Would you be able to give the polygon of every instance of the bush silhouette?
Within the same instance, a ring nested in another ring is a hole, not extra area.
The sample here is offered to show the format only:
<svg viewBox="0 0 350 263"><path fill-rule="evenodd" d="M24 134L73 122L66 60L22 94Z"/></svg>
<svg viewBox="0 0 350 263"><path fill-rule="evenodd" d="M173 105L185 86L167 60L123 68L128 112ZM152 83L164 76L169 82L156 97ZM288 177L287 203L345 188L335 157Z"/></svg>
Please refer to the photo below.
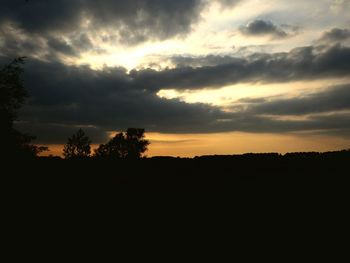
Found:
<svg viewBox="0 0 350 263"><path fill-rule="evenodd" d="M13 60L12 62L0 68L0 130L2 137L2 149L1 154L8 158L31 158L37 156L39 153L49 149L46 147L39 147L31 144L31 142L35 137L20 132L15 129L13 123L17 120L18 116L17 113L25 101L28 96L28 94L24 87L22 76L24 69L23 71L24 58L22 57Z"/></svg>
<svg viewBox="0 0 350 263"><path fill-rule="evenodd" d="M86 136L83 130L79 129L78 131L69 138L67 143L64 147L63 152L63 156L67 159L82 159L90 157L91 151L91 141L88 136Z"/></svg>
<svg viewBox="0 0 350 263"><path fill-rule="evenodd" d="M101 144L95 151L94 156L98 158L107 159L137 159L141 158L143 153L147 151L147 148L150 143L148 140L144 139L145 135L145 130L137 128L129 128L126 132L122 132L115 135L110 141L105 144Z"/></svg>

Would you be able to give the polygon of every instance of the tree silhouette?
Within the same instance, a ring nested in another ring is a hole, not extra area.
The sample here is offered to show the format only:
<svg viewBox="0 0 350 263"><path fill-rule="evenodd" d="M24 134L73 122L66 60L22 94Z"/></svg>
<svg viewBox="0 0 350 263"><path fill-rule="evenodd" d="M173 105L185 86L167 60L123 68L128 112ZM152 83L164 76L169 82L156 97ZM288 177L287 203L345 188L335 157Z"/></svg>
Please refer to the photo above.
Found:
<svg viewBox="0 0 350 263"><path fill-rule="evenodd" d="M95 151L95 157L106 159L117 159L124 158L127 156L127 152L125 140L124 135L123 133L117 133L111 140L105 144L101 144Z"/></svg>
<svg viewBox="0 0 350 263"><path fill-rule="evenodd" d="M115 135L109 142L105 144L101 144L95 151L94 156L98 158L109 159L136 159L141 158L143 153L147 151L147 148L150 143L148 140L144 139L145 135L145 130L136 128L129 128L126 132L122 132Z"/></svg>
<svg viewBox="0 0 350 263"><path fill-rule="evenodd" d="M68 141L63 150L63 154L66 159L82 159L90 157L91 151L91 141L88 136L86 136L83 130L79 129L76 133L71 136L73 137L68 138Z"/></svg>
<svg viewBox="0 0 350 263"><path fill-rule="evenodd" d="M150 143L149 141L145 139L145 131L144 129L134 128L128 128L126 134L126 141L127 155L126 157L130 159L134 159L141 158L142 154L147 151L148 146Z"/></svg>
<svg viewBox="0 0 350 263"><path fill-rule="evenodd" d="M23 71L24 57L16 58L10 63L0 68L0 118L1 144L2 148L1 155L11 158L25 158L37 156L39 153L49 149L46 147L40 147L30 144L35 137L17 131L14 127L14 121L16 121L18 117L17 112L23 104L28 95L27 91L25 90L22 77Z"/></svg>
<svg viewBox="0 0 350 263"><path fill-rule="evenodd" d="M17 119L17 112L24 102L26 97L28 97L28 94L25 89L23 83L22 75L23 71L22 65L24 64L24 58L17 58L7 65L0 69L0 111L1 121L3 125L8 125L8 127L13 127L13 121Z"/></svg>

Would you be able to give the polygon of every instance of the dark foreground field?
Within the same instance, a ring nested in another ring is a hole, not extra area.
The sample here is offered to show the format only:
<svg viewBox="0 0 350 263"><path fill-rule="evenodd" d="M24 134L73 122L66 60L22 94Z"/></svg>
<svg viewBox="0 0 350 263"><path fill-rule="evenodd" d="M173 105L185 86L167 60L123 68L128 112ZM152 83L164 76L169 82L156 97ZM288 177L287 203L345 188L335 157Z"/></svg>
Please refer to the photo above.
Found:
<svg viewBox="0 0 350 263"><path fill-rule="evenodd" d="M319 154L294 154L283 156L272 154L232 156L212 156L189 159L165 158L153 158L134 161L114 161L92 160L71 161L44 158L30 162L5 163L2 167L1 186L4 205L2 209L10 220L9 224L15 224L15 229L25 230L54 229L61 233L65 233L66 229L80 229L86 235L90 235L89 229L93 227L102 228L106 227L105 232L109 233L111 226L128 231L132 229L165 230L164 234L175 226L175 232L195 227L201 231L209 227L214 229L222 227L221 233L226 233L228 226L238 229L260 229L269 232L272 228L279 233L281 229L300 230L298 223L309 229L314 228L318 235L324 235L324 226L337 227L347 212L349 196L349 171L350 151L333 153ZM68 235L63 237L65 243ZM124 223L117 223L120 219ZM286 235L284 230L281 235Z"/></svg>
<svg viewBox="0 0 350 263"><path fill-rule="evenodd" d="M169 192L223 191L228 192L246 189L282 189L286 187L309 187L343 185L349 175L350 151L340 151L342 152L316 153L297 153L284 155L272 154L252 154L229 156L206 156L189 159L165 157L151 158L134 161L124 161L90 160L70 161L52 158L41 158L37 160L22 162L7 162L3 168L4 178L10 178L26 189L48 189L57 190L72 189L96 192L96 191L117 193L130 191L143 192L154 191Z"/></svg>

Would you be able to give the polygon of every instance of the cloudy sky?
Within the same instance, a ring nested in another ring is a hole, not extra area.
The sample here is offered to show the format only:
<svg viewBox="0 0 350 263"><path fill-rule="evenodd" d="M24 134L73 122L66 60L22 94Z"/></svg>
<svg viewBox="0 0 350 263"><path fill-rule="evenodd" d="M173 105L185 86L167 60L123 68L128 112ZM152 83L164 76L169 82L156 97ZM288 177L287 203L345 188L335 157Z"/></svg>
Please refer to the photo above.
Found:
<svg viewBox="0 0 350 263"><path fill-rule="evenodd" d="M175 155L186 156L251 152L334 150L350 147L350 0L158 0L27 0L0 0L0 61L2 65L17 56L27 56L24 79L31 96L21 111L17 128L37 136L37 143L51 146L52 152L57 153L69 135L81 126L96 144L104 142L115 132L131 127L144 127L152 142L148 155Z"/></svg>

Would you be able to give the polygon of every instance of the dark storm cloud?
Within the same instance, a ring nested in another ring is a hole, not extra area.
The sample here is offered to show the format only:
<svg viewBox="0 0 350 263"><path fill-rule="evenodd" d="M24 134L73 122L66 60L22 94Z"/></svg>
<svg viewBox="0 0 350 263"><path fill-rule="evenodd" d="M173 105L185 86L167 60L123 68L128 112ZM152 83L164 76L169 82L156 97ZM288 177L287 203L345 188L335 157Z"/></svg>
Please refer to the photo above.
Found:
<svg viewBox="0 0 350 263"><path fill-rule="evenodd" d="M348 84L331 88L321 92L309 94L308 95L285 99L272 99L271 101L267 101L267 99L263 99L260 103L256 104L250 108L250 112L255 112L260 114L281 115L303 115L308 114L328 112L344 110L350 110L350 85Z"/></svg>
<svg viewBox="0 0 350 263"><path fill-rule="evenodd" d="M278 83L302 80L312 80L325 78L350 77L350 47L337 45L329 47L304 47L295 49L287 53L264 54L264 53L255 54L247 58L241 58L223 59L226 63L213 66L193 67L180 67L159 72L154 70L131 71L131 76L139 82L144 84L151 90L156 92L161 89L173 88L178 90L189 89L201 89L205 87L220 87L233 84L242 83L252 83L256 82L265 83ZM201 63L210 64L213 58L209 56L208 58L204 58L200 58ZM194 65L194 58L188 58L188 64ZM182 57L181 63L186 64L186 58Z"/></svg>
<svg viewBox="0 0 350 263"><path fill-rule="evenodd" d="M73 46L64 39L65 38L48 35L44 36L34 35L27 35L20 30L14 28L9 25L0 25L0 54L10 57L26 56L35 57L39 57L43 59L48 59L53 61L58 60L61 55L72 57L77 57L80 53L79 51L84 49L84 45L86 46L88 42L83 45L79 46L79 50L75 47L78 45Z"/></svg>
<svg viewBox="0 0 350 263"><path fill-rule="evenodd" d="M334 28L332 30L325 32L319 40L318 42L325 43L331 43L342 42L348 40L350 40L350 30L346 29Z"/></svg>
<svg viewBox="0 0 350 263"><path fill-rule="evenodd" d="M36 0L29 1L19 0L4 0L1 2L0 17L0 23L8 22L28 33L43 36L60 33L61 34L73 34L85 29L92 30L111 28L120 37L120 41L130 43L137 43L151 39L164 39L179 35L185 34L189 32L193 23L197 21L203 6L203 2L199 0L180 0L176 1L170 0L121 0L117 1L107 0L102 1L88 0L58 0L54 1Z"/></svg>
<svg viewBox="0 0 350 263"><path fill-rule="evenodd" d="M21 115L21 121L18 125L28 130L31 126L32 134L37 134L39 139L45 142L52 142L66 139L65 135L78 125L93 127L90 131L95 131L94 140L99 142L103 136L98 131L124 130L128 127L143 127L150 131L177 132L191 132L192 128L199 130L218 119L226 118L226 114L218 108L203 104L188 104L175 99L171 100L162 99L147 90L147 86L141 88L142 84L135 81L122 68L106 68L102 71L95 71L85 67L71 67L58 63L48 63L36 61L28 61L25 70L25 84L31 95L27 106L23 108ZM45 133L44 137L40 136L47 126L50 130L50 134Z"/></svg>
<svg viewBox="0 0 350 263"><path fill-rule="evenodd" d="M106 68L100 71L94 71L87 67L78 67L68 66L58 63L41 62L32 60L27 62L25 70L25 84L31 95L27 105L22 109L20 117L21 122L16 125L22 130L37 135L39 143L60 143L65 141L67 136L79 127L86 129L96 144L105 140L107 131L123 130L129 127L144 127L148 131L175 133L196 133L234 131L261 132L284 132L327 129L327 132L350 129L349 114L339 112L339 110L349 110L349 90L350 84L328 89L323 92L303 97L299 97L288 100L272 100L268 98L242 100L238 102L249 105L235 112L225 112L217 107L200 103L190 104L174 99L170 100L158 97L147 84L140 79L135 79L122 68ZM280 120L272 116L266 117L265 115L283 116L287 114L305 114L311 115L305 120Z"/></svg>
<svg viewBox="0 0 350 263"><path fill-rule="evenodd" d="M202 7L201 1L197 0L182 0L178 1L168 0L159 0L147 1L143 0L129 1L104 1L102 5L99 1L86 1L86 8L89 12L92 19L99 25L103 25L111 23L116 25L120 25L122 38L132 43L142 42L146 40L154 38L159 39L166 39L180 34L184 34L189 32L193 23L197 21Z"/></svg>
<svg viewBox="0 0 350 263"><path fill-rule="evenodd" d="M346 84L328 88L308 95L289 98L268 97L264 98L247 98L239 100L237 104L232 108L237 116L241 116L238 126L240 130L255 132L275 132L318 131L315 133L346 137L350 137L350 84ZM298 116L302 118L298 120L293 120L290 116Z"/></svg>
<svg viewBox="0 0 350 263"><path fill-rule="evenodd" d="M164 40L170 38L184 36L190 32L193 26L200 18L201 12L205 6L213 2L204 0L135 0L131 1L125 0L116 1L110 0L101 1L89 0L57 0L53 1L41 0L2 0L0 4L0 55L9 56L28 56L53 61L61 61L66 57L74 58L87 51L99 53L105 52L99 46L99 42L116 45L136 45L149 40ZM240 1L228 1L216 0L224 6L232 6Z"/></svg>
<svg viewBox="0 0 350 263"><path fill-rule="evenodd" d="M104 130L98 127L90 126L78 125L74 125L58 123L32 122L16 122L16 128L21 130L22 132L33 135L37 135L38 142L42 144L63 144L67 142L67 138L76 132L79 128L83 129L88 136L92 139L93 143L105 142L109 140L108 133Z"/></svg>
<svg viewBox="0 0 350 263"><path fill-rule="evenodd" d="M63 0L52 1L42 0L31 0L27 1L23 0L1 0L0 18L0 22L9 22L19 27L27 32L34 33L39 33L51 31L62 31L69 30L76 26L81 21L81 10L79 7L81 1Z"/></svg>
<svg viewBox="0 0 350 263"><path fill-rule="evenodd" d="M41 50L46 49L45 42L38 38L30 36L24 39L21 37L23 36L22 32L11 27L10 25L0 24L0 55L5 55L11 57L22 56L26 55L31 54L31 56L35 56L39 54Z"/></svg>
<svg viewBox="0 0 350 263"><path fill-rule="evenodd" d="M214 1L200 0L179 0L175 1L171 0L120 0L116 1L112 0L97 1L93 0L57 0L53 1L43 0L2 0L0 6L0 25L8 24L13 28L21 31L21 34L30 35L34 37L46 38L50 36L64 35L68 38L74 38L82 32L93 32L102 29L105 35L100 38L113 40L113 44L117 40L125 44L137 44L141 42L155 39L162 40L176 36L184 35L190 32L192 25L200 19L201 12L205 6L212 3ZM237 4L240 0L214 0L219 3L224 7L231 7ZM83 42L75 41L76 49L79 49L80 45L86 46ZM38 44L32 39L32 45Z"/></svg>
<svg viewBox="0 0 350 263"><path fill-rule="evenodd" d="M79 50L84 51L95 49L94 48L93 44L90 38L86 33L84 33L76 35L76 37L72 38L72 42L74 46L79 48Z"/></svg>
<svg viewBox="0 0 350 263"><path fill-rule="evenodd" d="M47 44L49 48L56 52L64 54L70 56L75 56L77 55L76 52L73 47L64 40L59 38L50 37L47 41Z"/></svg>
<svg viewBox="0 0 350 263"><path fill-rule="evenodd" d="M239 100L236 102L241 103L249 103L251 104L255 103L253 104L258 103L264 103L268 100L265 98L243 98Z"/></svg>
<svg viewBox="0 0 350 263"><path fill-rule="evenodd" d="M249 22L247 25L240 27L240 32L244 34L244 35L253 36L264 36L266 35L271 36L275 38L284 38L288 36L288 33L284 31L281 27L277 26L270 21L260 20L256 20Z"/></svg>
<svg viewBox="0 0 350 263"><path fill-rule="evenodd" d="M242 61L241 60L241 59L230 56L207 55L207 56L198 57L174 56L170 58L170 61L178 68L182 68L186 67L197 68L208 66L216 66L220 65L233 63Z"/></svg>

